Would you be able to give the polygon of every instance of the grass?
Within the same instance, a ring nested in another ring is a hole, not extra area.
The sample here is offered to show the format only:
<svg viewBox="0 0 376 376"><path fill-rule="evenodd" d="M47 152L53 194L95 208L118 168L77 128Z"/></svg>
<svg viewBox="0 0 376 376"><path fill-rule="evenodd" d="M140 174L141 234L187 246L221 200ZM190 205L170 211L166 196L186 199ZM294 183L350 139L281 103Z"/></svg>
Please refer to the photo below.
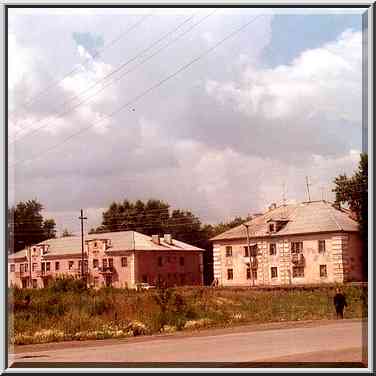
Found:
<svg viewBox="0 0 376 376"><path fill-rule="evenodd" d="M333 304L334 286L329 286L294 289L258 290L226 288L188 287L172 288L161 290L137 292L133 290L105 288L98 290L85 289L77 280L58 280L47 289L21 289L13 288L9 290L9 300L10 340L12 344L44 343L57 341L114 338L121 338L158 333L169 333L181 330L196 330L213 327L226 327L244 324L287 321L334 319L335 315ZM344 318L358 318L367 317L367 288L359 286L342 286L348 303Z"/></svg>

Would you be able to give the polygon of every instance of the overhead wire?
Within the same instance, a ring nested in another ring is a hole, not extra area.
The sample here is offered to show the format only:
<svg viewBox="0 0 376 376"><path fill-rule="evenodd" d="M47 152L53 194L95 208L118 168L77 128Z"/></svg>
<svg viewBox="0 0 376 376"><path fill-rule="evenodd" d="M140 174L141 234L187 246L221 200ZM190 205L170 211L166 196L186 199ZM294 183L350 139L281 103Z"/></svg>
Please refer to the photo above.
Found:
<svg viewBox="0 0 376 376"><path fill-rule="evenodd" d="M154 11L147 14L142 17L135 23L128 28L123 32L116 37L103 47L95 52L91 57L92 58L87 58L87 61L94 59L103 53L107 49L115 44L124 37L128 35L132 31L141 25L145 20L153 15ZM48 92L54 87L58 85L78 70L79 69L77 66L65 74L60 79L53 81L50 85L43 89L38 93L33 96L26 101L23 106L28 106L35 101L40 97L44 95Z"/></svg>
<svg viewBox="0 0 376 376"><path fill-rule="evenodd" d="M188 17L182 22L168 32L163 34L160 38L154 41L134 56L118 66L103 77L77 94L69 98L60 105L64 106L68 103L88 92L95 87L109 79L110 77L119 72L131 63L135 61L140 57L160 43L162 41L167 38L178 30L195 17L198 12ZM110 82L92 95L90 95L77 103L74 106L60 112L56 115L52 116L55 120L63 117L82 105L109 86L115 83L115 81L110 81ZM45 124L12 140L10 144L17 142L25 137L30 135L50 125L50 122ZM156 53L144 60L135 67L137 67L156 55ZM38 120L29 124L28 128L31 128L33 125L43 121ZM120 77L122 77L136 69L133 68ZM171 43L157 51L158 53L171 44ZM192 29L200 23L204 21L203 20L192 27Z"/></svg>
<svg viewBox="0 0 376 376"><path fill-rule="evenodd" d="M229 39L233 37L242 31L252 23L264 15L258 15L247 22L232 32L227 35L219 41L199 55L188 62L172 73L148 88L141 93L125 103L121 106L108 115L107 114L107 118L114 117L115 115L131 105L133 105L141 99L148 94L161 86L168 81L175 77L180 73L187 69L224 43ZM100 121L91 123L89 126L83 128L62 140L62 141L52 146L51 148L47 149L42 153L30 159L20 160L22 161L16 161L13 166L20 163L30 162L39 158L66 143L73 138L85 132L90 129L94 126L101 123L103 120L101 119Z"/></svg>

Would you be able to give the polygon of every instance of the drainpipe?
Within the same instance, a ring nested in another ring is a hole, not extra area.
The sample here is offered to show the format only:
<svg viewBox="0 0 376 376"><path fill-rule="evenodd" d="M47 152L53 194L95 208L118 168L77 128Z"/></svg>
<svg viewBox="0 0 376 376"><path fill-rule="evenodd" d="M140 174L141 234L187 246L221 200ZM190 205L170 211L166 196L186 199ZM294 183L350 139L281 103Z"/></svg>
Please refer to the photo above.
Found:
<svg viewBox="0 0 376 376"><path fill-rule="evenodd" d="M247 233L247 238L248 246L250 261L250 271L252 283L252 286L254 286L254 282L253 273L252 264L253 258L251 254L251 250L249 234L249 225L247 224L242 224L246 227Z"/></svg>

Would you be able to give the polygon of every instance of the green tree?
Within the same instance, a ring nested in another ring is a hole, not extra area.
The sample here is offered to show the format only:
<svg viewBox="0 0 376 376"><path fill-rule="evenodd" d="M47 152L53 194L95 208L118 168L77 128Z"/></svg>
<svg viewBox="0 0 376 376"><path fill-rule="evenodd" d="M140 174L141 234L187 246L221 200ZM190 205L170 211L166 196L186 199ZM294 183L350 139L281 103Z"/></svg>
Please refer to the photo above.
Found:
<svg viewBox="0 0 376 376"><path fill-rule="evenodd" d="M125 200L121 203L113 202L109 207L102 215L102 224L98 227L90 230L89 234L105 232L134 230L150 236L156 234L160 235L167 234L171 234L174 239L179 240L206 250L203 255L204 269L204 278L205 284L211 284L213 277L213 259L211 238L218 234L241 224L250 219L238 217L227 223L221 223L216 225L202 224L198 217L188 210L175 209L171 211L168 203L154 199L150 199L145 202L138 200L135 203Z"/></svg>
<svg viewBox="0 0 376 376"><path fill-rule="evenodd" d="M15 206L11 207L8 211L9 235L9 253L17 252L29 245L35 244L47 239L56 237L55 222L53 219L44 219L41 213L43 207L37 200L31 200L24 202L20 202Z"/></svg>
<svg viewBox="0 0 376 376"><path fill-rule="evenodd" d="M62 233L61 237L69 237L74 236L74 234L70 232L67 228L65 228Z"/></svg>
<svg viewBox="0 0 376 376"><path fill-rule="evenodd" d="M102 223L98 228L90 230L90 233L94 233L120 231L134 230L143 233L147 235L158 234L162 235L166 230L169 218L169 205L161 200L150 199L145 203L139 199L134 203L126 200L122 203L113 202L109 207L102 215Z"/></svg>
<svg viewBox="0 0 376 376"><path fill-rule="evenodd" d="M368 155L362 152L357 171L351 176L347 178L346 174L340 175L334 179L335 186L333 190L336 196L335 203L337 205L346 204L352 212L359 223L359 230L363 240L364 248L363 253L365 262L363 263L365 276L367 275L368 266L367 259L368 235Z"/></svg>

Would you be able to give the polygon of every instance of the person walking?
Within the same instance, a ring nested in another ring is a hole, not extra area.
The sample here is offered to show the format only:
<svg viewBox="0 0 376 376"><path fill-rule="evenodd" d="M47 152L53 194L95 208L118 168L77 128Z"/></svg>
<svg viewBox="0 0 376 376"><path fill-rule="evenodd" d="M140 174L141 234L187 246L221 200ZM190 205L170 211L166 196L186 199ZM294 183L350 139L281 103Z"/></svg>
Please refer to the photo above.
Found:
<svg viewBox="0 0 376 376"><path fill-rule="evenodd" d="M343 315L344 307L347 307L347 304L345 296L342 293L338 287L336 290L336 293L333 299L334 305L336 310L337 318L338 319L339 318L343 319Z"/></svg>

